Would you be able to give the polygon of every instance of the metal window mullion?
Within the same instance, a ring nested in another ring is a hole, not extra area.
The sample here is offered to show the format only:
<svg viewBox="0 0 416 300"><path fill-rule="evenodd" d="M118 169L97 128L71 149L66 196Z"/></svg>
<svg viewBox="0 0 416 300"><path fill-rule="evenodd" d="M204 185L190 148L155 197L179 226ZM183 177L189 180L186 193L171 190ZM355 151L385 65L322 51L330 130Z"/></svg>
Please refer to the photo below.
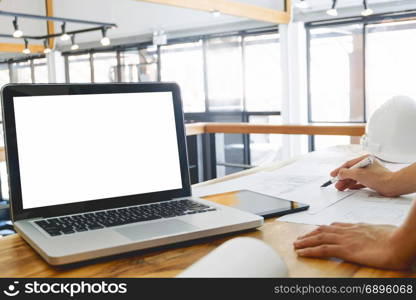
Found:
<svg viewBox="0 0 416 300"><path fill-rule="evenodd" d="M91 75L90 79L93 84L95 82L94 77L94 64L93 53L89 53L90 70L90 77Z"/></svg>
<svg viewBox="0 0 416 300"><path fill-rule="evenodd" d="M157 79L159 82L162 81L161 76L161 47L159 44L157 47Z"/></svg>
<svg viewBox="0 0 416 300"><path fill-rule="evenodd" d="M116 78L115 78L117 82L121 82L122 81L121 74L121 51L116 51L116 57L117 61L116 72L115 74Z"/></svg>
<svg viewBox="0 0 416 300"><path fill-rule="evenodd" d="M70 83L69 63L69 59L67 55L65 57L64 55L65 71L65 79L66 83Z"/></svg>
<svg viewBox="0 0 416 300"><path fill-rule="evenodd" d="M11 84L14 80L13 75L13 71L12 64L10 61L8 64L9 77L9 81Z"/></svg>
<svg viewBox="0 0 416 300"><path fill-rule="evenodd" d="M310 42L311 36L311 29L310 27L306 27L306 43L307 49L306 53L307 57L307 104L308 108L307 109L307 113L308 123L312 123L312 113L311 106L312 108L311 101L312 101L311 96L311 48L310 50L311 44L311 40ZM314 151L315 149L315 136L309 134L308 139L308 148L309 152Z"/></svg>
<svg viewBox="0 0 416 300"><path fill-rule="evenodd" d="M33 59L30 59L29 62L31 74L31 79L32 83L35 83L34 64Z"/></svg>
<svg viewBox="0 0 416 300"><path fill-rule="evenodd" d="M205 112L208 113L209 113L210 109L209 108L209 91L208 75L207 70L208 72L207 59L207 40L205 39L202 40L203 61L202 64L203 62L204 84L205 104Z"/></svg>
<svg viewBox="0 0 416 300"><path fill-rule="evenodd" d="M249 117L247 113L247 109L246 88L246 68L245 63L246 59L245 44L244 45L245 39L245 35L243 34L242 33L240 41L241 53L242 75L241 77L243 90L242 88L242 103L243 107L242 116L242 121L248 123L249 121ZM249 134L243 134L243 160L245 165L251 165L250 136Z"/></svg>

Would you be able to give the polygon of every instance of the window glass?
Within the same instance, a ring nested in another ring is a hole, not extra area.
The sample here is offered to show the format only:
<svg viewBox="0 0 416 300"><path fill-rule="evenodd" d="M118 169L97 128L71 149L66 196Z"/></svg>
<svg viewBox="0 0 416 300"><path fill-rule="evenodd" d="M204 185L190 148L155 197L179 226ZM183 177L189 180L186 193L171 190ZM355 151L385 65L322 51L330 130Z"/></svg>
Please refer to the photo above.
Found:
<svg viewBox="0 0 416 300"><path fill-rule="evenodd" d="M320 28L312 28L310 31L311 38L310 43L310 83L311 121L318 122L333 122L364 121L364 91L363 64L363 45L362 24L337 27L333 26Z"/></svg>
<svg viewBox="0 0 416 300"><path fill-rule="evenodd" d="M170 81L177 82L181 89L184 111L187 112L201 112L205 111L204 73L203 62L203 55L202 42L200 42L171 45L161 47L161 77L162 81Z"/></svg>
<svg viewBox="0 0 416 300"><path fill-rule="evenodd" d="M142 82L153 82L158 81L158 62L157 47L148 47L147 49L143 49L139 50L139 67L138 65L139 71L139 80Z"/></svg>
<svg viewBox="0 0 416 300"><path fill-rule="evenodd" d="M110 82L117 82L117 52L107 52L99 53L93 53L94 78L94 82L98 83L103 82L101 83Z"/></svg>
<svg viewBox="0 0 416 300"><path fill-rule="evenodd" d="M351 137L347 136L331 136L321 135L317 135L315 136L314 137L314 142L315 150L319 150L334 146L351 144Z"/></svg>
<svg viewBox="0 0 416 300"><path fill-rule="evenodd" d="M10 79L8 65L7 63L2 63L4 64L0 64L0 90L2 86L10 82Z"/></svg>
<svg viewBox="0 0 416 300"><path fill-rule="evenodd" d="M282 158L282 135L278 134L250 134L250 155L251 165L256 166L262 165L276 161L281 160ZM261 115L252 115L248 118L250 123L259 124L269 124L278 125L282 124L282 120L281 116L275 115L265 116Z"/></svg>
<svg viewBox="0 0 416 300"><path fill-rule="evenodd" d="M405 95L416 99L415 79L416 61L415 57L416 49L416 21L404 21L372 25L367 26L366 51L366 75L367 116L369 117L371 113L387 100L394 96L401 95Z"/></svg>
<svg viewBox="0 0 416 300"><path fill-rule="evenodd" d="M7 63L2 63L4 64L0 64L0 88L1 90L2 86L8 83L10 83L10 79L8 65ZM2 146L3 142L2 134L0 134L0 143ZM0 114L0 122L2 119L2 114ZM1 108L1 100L0 102L0 110ZM0 131L2 132L2 130Z"/></svg>
<svg viewBox="0 0 416 300"><path fill-rule="evenodd" d="M243 77L242 54L242 49L241 36L216 38L207 40L207 46L206 61L208 89L209 109L213 111L224 110L243 110Z"/></svg>
<svg viewBox="0 0 416 300"><path fill-rule="evenodd" d="M49 83L48 76L47 59L45 58L41 58L39 59L35 59L33 60L34 66L34 74L35 82L38 83Z"/></svg>
<svg viewBox="0 0 416 300"><path fill-rule="evenodd" d="M69 76L69 81L72 83L90 83L91 81L90 55L88 54L84 54L86 55L72 55L68 56Z"/></svg>
<svg viewBox="0 0 416 300"><path fill-rule="evenodd" d="M136 48L135 50L124 51L120 53L120 74L121 76L120 81L125 82L139 82L139 74L138 70L139 58L139 52Z"/></svg>
<svg viewBox="0 0 416 300"><path fill-rule="evenodd" d="M14 76L14 82L19 83L32 83L32 77L31 72L30 61L27 61L23 62L13 63L12 65Z"/></svg>
<svg viewBox="0 0 416 300"><path fill-rule="evenodd" d="M246 107L247 111L279 111L281 108L281 95L282 85L281 70L280 55L279 34L267 34L265 35L248 36L244 38L245 54L245 85Z"/></svg>

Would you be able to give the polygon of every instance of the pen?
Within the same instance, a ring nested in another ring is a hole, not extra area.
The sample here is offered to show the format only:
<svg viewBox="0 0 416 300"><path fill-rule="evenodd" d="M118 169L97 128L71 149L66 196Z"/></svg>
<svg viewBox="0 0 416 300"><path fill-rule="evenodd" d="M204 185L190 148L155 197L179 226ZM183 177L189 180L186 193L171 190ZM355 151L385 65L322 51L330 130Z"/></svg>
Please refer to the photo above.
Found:
<svg viewBox="0 0 416 300"><path fill-rule="evenodd" d="M351 167L349 168L352 169L359 168L363 168L368 166L372 164L374 161L374 157L372 156L368 156ZM321 187L326 187L338 181L339 180L338 176L331 178L330 180L324 183Z"/></svg>

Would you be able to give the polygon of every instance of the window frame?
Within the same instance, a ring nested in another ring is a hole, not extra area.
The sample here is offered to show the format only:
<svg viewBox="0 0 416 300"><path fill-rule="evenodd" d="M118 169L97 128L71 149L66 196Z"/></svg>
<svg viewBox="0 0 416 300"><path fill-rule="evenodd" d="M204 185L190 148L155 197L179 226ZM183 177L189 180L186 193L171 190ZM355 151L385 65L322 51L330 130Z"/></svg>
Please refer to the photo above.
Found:
<svg viewBox="0 0 416 300"><path fill-rule="evenodd" d="M40 64L36 64L35 60L39 59L43 59L47 57L46 56L42 54L38 54L40 55L33 55L25 57L15 58L9 59L2 61L0 61L0 64L7 64L9 73L9 83L13 83L15 74L14 76L14 71L12 65L16 63L24 62L28 62L29 64L30 71L31 75L31 83L36 83L35 68L35 67Z"/></svg>
<svg viewBox="0 0 416 300"><path fill-rule="evenodd" d="M395 22L414 20L416 20L416 10L410 11L395 13L388 13L372 15L367 17L340 18L329 20L321 20L305 23L307 55L307 117L308 123L363 123L367 123L367 84L366 86L367 72L366 58L367 52L367 33L368 35L367 26L369 25L382 24L391 24ZM363 78L363 121L313 121L312 116L312 105L311 82L311 29L321 28L336 27L348 25L353 25L355 24L362 24L362 34L363 36L362 40L363 46L362 44ZM309 151L315 151L315 136L309 136Z"/></svg>

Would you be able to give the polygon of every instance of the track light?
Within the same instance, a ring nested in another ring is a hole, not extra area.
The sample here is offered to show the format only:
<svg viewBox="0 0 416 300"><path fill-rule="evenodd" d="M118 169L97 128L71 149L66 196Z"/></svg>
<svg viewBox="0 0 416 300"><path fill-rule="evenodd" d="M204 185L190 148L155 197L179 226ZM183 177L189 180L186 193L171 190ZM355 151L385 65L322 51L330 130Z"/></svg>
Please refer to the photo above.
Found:
<svg viewBox="0 0 416 300"><path fill-rule="evenodd" d="M62 36L61 34L60 38L62 41L66 41L70 39L70 37L66 32L66 22L64 22L61 26Z"/></svg>
<svg viewBox="0 0 416 300"><path fill-rule="evenodd" d="M221 16L221 12L218 10L214 10L214 9L210 11L210 12L212 16L212 17L217 18Z"/></svg>
<svg viewBox="0 0 416 300"><path fill-rule="evenodd" d="M333 0L333 3L331 9L327 10L326 13L331 16L337 16L338 14L336 7L337 0Z"/></svg>
<svg viewBox="0 0 416 300"><path fill-rule="evenodd" d="M20 30L19 30L17 21L17 17L15 17L13 21L14 32L13 33L13 37L18 38L22 37L23 36L23 32Z"/></svg>
<svg viewBox="0 0 416 300"><path fill-rule="evenodd" d="M46 54L51 52L52 51L50 47L48 46L47 39L45 39L44 42L44 51L42 51Z"/></svg>
<svg viewBox="0 0 416 300"><path fill-rule="evenodd" d="M299 1L295 3L295 6L302 9L306 9L309 8L309 2L308 4L307 0L297 0Z"/></svg>
<svg viewBox="0 0 416 300"><path fill-rule="evenodd" d="M103 36L101 40L102 41L100 41L103 46L107 46L111 44L111 43L110 39L106 36L107 29L108 28L104 27L102 29L102 36Z"/></svg>
<svg viewBox="0 0 416 300"><path fill-rule="evenodd" d="M75 43L75 35L72 35L71 38L71 44L72 44L70 49L73 50L77 50L79 49L79 45Z"/></svg>
<svg viewBox="0 0 416 300"><path fill-rule="evenodd" d="M367 4L367 0L363 0L363 3L364 9L361 13L362 16L368 16L372 14L373 14L373 10L370 8L368 8Z"/></svg>
<svg viewBox="0 0 416 300"><path fill-rule="evenodd" d="M30 54L31 52L28 46L28 40L26 39L24 39L25 47L22 52L25 54Z"/></svg>

